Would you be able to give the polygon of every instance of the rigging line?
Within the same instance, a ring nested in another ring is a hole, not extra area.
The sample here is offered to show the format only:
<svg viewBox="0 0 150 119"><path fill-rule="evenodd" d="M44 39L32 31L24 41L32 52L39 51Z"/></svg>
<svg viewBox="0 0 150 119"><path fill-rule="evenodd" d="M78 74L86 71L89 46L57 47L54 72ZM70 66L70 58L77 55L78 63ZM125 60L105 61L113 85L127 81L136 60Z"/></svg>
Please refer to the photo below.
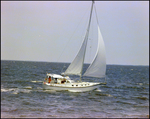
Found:
<svg viewBox="0 0 150 119"><path fill-rule="evenodd" d="M63 53L67 45L71 40L77 29L82 20L84 16L85 15L83 15L81 20L79 22L76 28L70 38L66 44L64 50L63 48L62 52L57 60L57 62ZM87 10L86 11L87 13ZM85 13L84 12L84 14L85 14Z"/></svg>
<svg viewBox="0 0 150 119"><path fill-rule="evenodd" d="M86 15L88 10L86 10L84 14L83 16L82 14L82 17L77 26L70 38L66 44L65 47L62 51L60 55L57 60L58 63L58 61L62 55L66 48L67 44L69 44L69 43L71 40L73 36L77 30L77 29L79 25L83 19L83 18L85 15L85 13ZM63 67L62 71L63 70L65 66L65 62ZM89 5L89 7L90 7L90 6ZM88 9L89 9L89 8L88 7Z"/></svg>
<svg viewBox="0 0 150 119"><path fill-rule="evenodd" d="M97 24L99 25L97 14L96 9L96 7L94 3L94 8L96 16Z"/></svg>

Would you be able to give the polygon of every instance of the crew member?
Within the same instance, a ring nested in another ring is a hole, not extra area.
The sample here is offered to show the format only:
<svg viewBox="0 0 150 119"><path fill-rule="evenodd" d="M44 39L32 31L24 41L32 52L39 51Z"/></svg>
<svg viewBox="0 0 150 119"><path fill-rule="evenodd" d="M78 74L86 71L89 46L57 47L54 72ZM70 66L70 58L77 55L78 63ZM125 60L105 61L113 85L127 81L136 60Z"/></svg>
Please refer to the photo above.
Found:
<svg viewBox="0 0 150 119"><path fill-rule="evenodd" d="M48 84L49 83L51 82L51 77L49 76Z"/></svg>

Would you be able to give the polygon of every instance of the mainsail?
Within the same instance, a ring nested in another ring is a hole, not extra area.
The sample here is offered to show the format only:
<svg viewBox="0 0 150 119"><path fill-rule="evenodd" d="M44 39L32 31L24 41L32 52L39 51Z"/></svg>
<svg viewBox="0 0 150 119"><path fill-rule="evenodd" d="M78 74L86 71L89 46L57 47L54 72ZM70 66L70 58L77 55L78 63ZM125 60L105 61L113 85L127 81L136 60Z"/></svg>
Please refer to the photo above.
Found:
<svg viewBox="0 0 150 119"><path fill-rule="evenodd" d="M93 5L94 2L92 2L91 10L90 15L89 24L88 25L86 34L84 40L80 49L77 55L73 61L69 66L65 72L63 73L66 75L71 75L69 74L73 75L71 74L76 75L80 75L81 77L82 73L83 67L85 55L86 49L88 38L90 27L91 19L92 15Z"/></svg>
<svg viewBox="0 0 150 119"><path fill-rule="evenodd" d="M65 74L70 75L81 75L82 70L84 61L85 54L87 43L88 38L86 36L81 47L77 55L73 61L69 66L65 72L64 74L67 75Z"/></svg>
<svg viewBox="0 0 150 119"><path fill-rule="evenodd" d="M100 30L99 25L98 27L98 42L97 51L93 61L86 71L83 76L98 77L98 78L105 77L106 67L105 49L105 47L104 43ZM69 66L64 73L66 75L80 75L80 79L81 79L83 67L85 55L86 49L88 38L89 33L90 25L91 20L92 12L94 2L93 0L92 4L90 16L89 22L86 34L84 40L80 49L77 55L73 61Z"/></svg>

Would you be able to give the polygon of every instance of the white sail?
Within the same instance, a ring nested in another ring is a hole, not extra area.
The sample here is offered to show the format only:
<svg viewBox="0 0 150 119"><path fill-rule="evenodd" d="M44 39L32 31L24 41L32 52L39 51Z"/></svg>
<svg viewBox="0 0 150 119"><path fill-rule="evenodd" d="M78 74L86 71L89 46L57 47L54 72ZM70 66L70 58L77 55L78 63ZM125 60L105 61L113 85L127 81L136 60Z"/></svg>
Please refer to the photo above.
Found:
<svg viewBox="0 0 150 119"><path fill-rule="evenodd" d="M105 47L104 43L100 30L99 25L98 28L98 43L97 52L93 61L86 71L83 76L97 77L102 78L100 77L105 77L106 68L106 64L105 51Z"/></svg>
<svg viewBox="0 0 150 119"><path fill-rule="evenodd" d="M85 54L87 42L88 38L87 40L87 34L86 36L79 51L77 55L73 61L69 66L65 72L63 73L66 75L81 75L84 61Z"/></svg>
<svg viewBox="0 0 150 119"><path fill-rule="evenodd" d="M93 5L94 2L92 2L91 10L90 15L89 24L88 25L86 34L84 40L80 49L77 55L73 61L69 66L65 72L63 73L66 75L80 75L80 80L81 78L83 67L84 61L86 49L88 38L90 27L91 19L92 15Z"/></svg>
<svg viewBox="0 0 150 119"><path fill-rule="evenodd" d="M105 77L106 67L105 49L105 47L104 43L100 30L99 25L98 27L98 42L97 51L95 57L93 61L86 71L83 76L97 77L102 78L100 77ZM89 22L88 28L86 34L85 38L79 51L77 55L73 61L69 66L64 73L66 75L80 75L80 79L82 75L83 66L85 55L86 49L88 38L90 26L91 18L92 14L93 4L92 4L90 17Z"/></svg>

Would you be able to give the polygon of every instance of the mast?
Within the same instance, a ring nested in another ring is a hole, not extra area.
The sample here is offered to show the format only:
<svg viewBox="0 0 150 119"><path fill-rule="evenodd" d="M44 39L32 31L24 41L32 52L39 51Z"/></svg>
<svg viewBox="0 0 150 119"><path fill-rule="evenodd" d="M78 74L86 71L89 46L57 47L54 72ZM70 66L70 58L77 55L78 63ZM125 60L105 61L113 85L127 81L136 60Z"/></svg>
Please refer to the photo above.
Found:
<svg viewBox="0 0 150 119"><path fill-rule="evenodd" d="M84 36L88 38L90 27L91 20L93 8L94 0L92 0L92 4L91 9L89 21L86 34L86 35ZM80 76L80 83L82 80L81 81L82 78L82 74L84 62L84 59L83 59L81 71ZM86 49L84 53L84 57L85 59L85 55Z"/></svg>

